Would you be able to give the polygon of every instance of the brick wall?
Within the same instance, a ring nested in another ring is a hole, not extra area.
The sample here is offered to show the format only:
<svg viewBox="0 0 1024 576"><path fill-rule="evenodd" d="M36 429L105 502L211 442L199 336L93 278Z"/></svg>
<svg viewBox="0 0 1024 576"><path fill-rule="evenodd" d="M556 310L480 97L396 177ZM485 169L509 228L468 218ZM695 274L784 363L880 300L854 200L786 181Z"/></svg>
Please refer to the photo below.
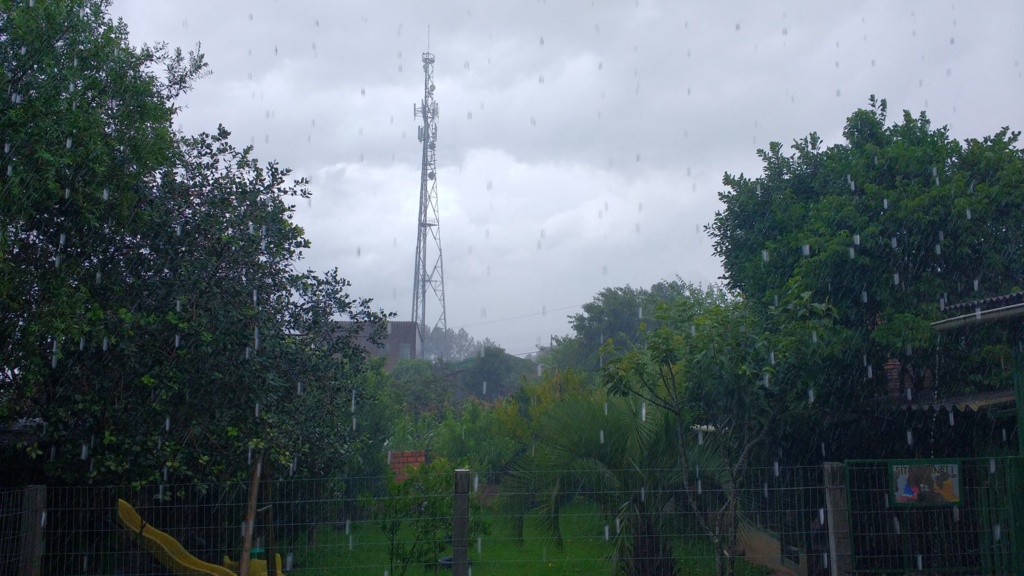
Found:
<svg viewBox="0 0 1024 576"><path fill-rule="evenodd" d="M410 466L413 468L417 468L426 461L426 455L424 450L410 451L388 452L388 460L390 468L394 474L396 482L402 482L408 477L407 470Z"/></svg>

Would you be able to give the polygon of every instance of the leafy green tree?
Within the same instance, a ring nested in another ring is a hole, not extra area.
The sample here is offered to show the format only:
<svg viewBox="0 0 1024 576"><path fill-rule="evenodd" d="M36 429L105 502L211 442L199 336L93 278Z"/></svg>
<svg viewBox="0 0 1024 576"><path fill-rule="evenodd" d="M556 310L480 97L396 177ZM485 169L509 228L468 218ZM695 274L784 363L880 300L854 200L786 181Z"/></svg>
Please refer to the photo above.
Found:
<svg viewBox="0 0 1024 576"><path fill-rule="evenodd" d="M497 478L516 454L518 445L514 438L502 427L502 423L497 414L498 408L471 398L462 405L457 413L451 407L446 410L445 417L438 427L434 441L431 446L433 452L462 467L467 467L480 474L484 481Z"/></svg>
<svg viewBox="0 0 1024 576"><path fill-rule="evenodd" d="M120 339L112 327L135 312L135 307L121 298L134 264L141 258L139 238L147 236L153 212L151 189L155 172L168 164L175 145L171 127L175 98L203 73L203 58L196 53L187 58L162 46L135 50L129 45L126 26L110 22L106 15L107 2L82 0L66 2L0 2L0 93L0 133L4 134L4 152L0 178L3 210L0 214L0 379L0 399L7 417L42 417L52 438L57 426L85 427L99 418L83 414L100 409L92 398L79 395L65 384L95 371L90 368L70 368L65 358L88 351L109 352L110 343ZM92 433L50 446L51 454L42 454L39 445L26 446L28 455L42 458L86 460L87 451L107 441L107 435ZM93 379L118 390L124 383L115 378ZM150 71L163 66L164 77Z"/></svg>
<svg viewBox="0 0 1024 576"><path fill-rule="evenodd" d="M647 334L642 342L628 351L615 351L603 375L611 392L634 397L665 412L673 430L673 447L686 502L714 547L718 575L733 575L735 568L735 550L739 516L740 491L745 473L762 449L774 426L802 404L814 403L814 357L830 358L842 338L831 330L831 312L827 305L811 303L809 293L782 309L772 309L766 314L742 299L721 303L714 288L662 307L657 314L663 325ZM700 498L702 488L715 488L716 498Z"/></svg>
<svg viewBox="0 0 1024 576"><path fill-rule="evenodd" d="M179 138L171 130L175 99L204 73L201 55L167 51L166 47L132 49L124 23L112 24L106 15L107 1L79 0L70 2L2 3L0 26L1 89L12 98L3 100L0 130L9 135L0 180L5 208L0 217L0 394L4 416L34 418L44 424L36 440L23 443L18 459L31 458L49 478L71 482L212 482L243 476L254 452L279 461L278 471L322 473L384 439L381 430L358 426L357 405L371 414L380 390L367 391L365 351L355 345L356 330L380 338L386 316L347 294L347 283L334 271L319 275L297 270L296 263L310 243L292 221L291 199L310 195L305 181L286 182L289 172L272 163L262 167L247 150L235 150L226 131ZM338 331L334 319L352 319L352 329Z"/></svg>
<svg viewBox="0 0 1024 576"><path fill-rule="evenodd" d="M454 466L443 457L409 471L409 476L400 482L389 479L386 497L377 499L365 494L360 502L372 515L387 540L388 573L403 576L414 566L420 566L436 575L441 571L440 558L451 545L451 531L453 519L453 500ZM470 540L489 533L489 526L481 517L479 503L471 497L469 535Z"/></svg>
<svg viewBox="0 0 1024 576"><path fill-rule="evenodd" d="M443 416L443 408L451 402L452 396L450 383L441 366L435 364L427 360L400 360L390 372L390 386L396 401L400 403L406 413L429 414L438 419Z"/></svg>
<svg viewBox="0 0 1024 576"><path fill-rule="evenodd" d="M515 358L507 354L502 347L495 345L483 345L480 350L478 356L468 361L469 365L461 379L463 387L467 393L483 399L492 399L506 395L515 385Z"/></svg>
<svg viewBox="0 0 1024 576"><path fill-rule="evenodd" d="M434 360L442 360L446 362L456 362L472 356L478 353L480 345L463 327L456 331L450 327L444 330L439 326L434 326L423 342L423 357Z"/></svg>
<svg viewBox="0 0 1024 576"><path fill-rule="evenodd" d="M555 338L552 347L545 351L543 362L551 368L573 368L584 373L597 374L607 359L608 349L601 349L609 341L617 349L627 349L641 340L645 332L655 327L658 322L654 314L659 303L667 303L684 296L692 291L701 289L677 278L672 281L661 281L647 289L628 286L604 289L596 295L592 301L583 305L581 312L570 316L570 325L574 334Z"/></svg>
<svg viewBox="0 0 1024 576"><path fill-rule="evenodd" d="M837 321L852 332L844 358L828 367L821 379L833 382L833 396L849 413L887 390L882 366L889 360L899 360L898 393L930 387L935 380L948 393L1010 386L1009 353L1003 328L991 327L951 341L938 339L928 325L941 317L944 306L1020 290L1024 277L1024 162L1017 133L1004 128L992 136L960 142L951 138L946 128L933 128L927 116L904 113L901 121L887 125L887 101L870 98L870 108L855 111L845 123L844 142L826 148L816 133L794 142L792 155L785 155L779 142L757 152L765 167L757 178L726 174L720 198L725 206L708 228L717 254L723 259L727 287L767 306L796 293L811 292L815 301L827 301L837 310Z"/></svg>
<svg viewBox="0 0 1024 576"><path fill-rule="evenodd" d="M427 360L400 360L392 369L388 377L388 395L389 401L397 412L394 418L388 443L388 450L428 450L433 449L439 423L443 420L446 407L450 406L453 396L451 382L443 370L443 366Z"/></svg>
<svg viewBox="0 0 1024 576"><path fill-rule="evenodd" d="M563 546L560 525L561 510L575 499L582 498L596 503L608 522L609 538L615 538L615 565L618 573L630 575L675 575L676 565L669 536L676 511L673 495L682 486L674 456L674 431L667 413L633 398L616 397L608 399L594 398L559 401L537 421L535 448L525 453L502 483L519 538L523 536L523 516L531 510L539 511L542 528L554 538L557 546Z"/></svg>

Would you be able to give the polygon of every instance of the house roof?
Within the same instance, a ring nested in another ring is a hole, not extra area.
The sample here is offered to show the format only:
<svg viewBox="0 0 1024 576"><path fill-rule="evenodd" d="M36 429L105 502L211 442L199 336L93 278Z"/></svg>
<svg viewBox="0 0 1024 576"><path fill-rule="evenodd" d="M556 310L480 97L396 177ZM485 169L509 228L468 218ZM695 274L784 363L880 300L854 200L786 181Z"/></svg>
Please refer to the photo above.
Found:
<svg viewBox="0 0 1024 576"><path fill-rule="evenodd" d="M1015 304L1020 304L1024 303L1024 291L1018 291L1012 293L990 297L982 299L950 305L945 307L943 311L952 316L962 314L971 313L979 310L983 311L1009 306Z"/></svg>
<svg viewBox="0 0 1024 576"><path fill-rule="evenodd" d="M993 391L962 395L931 401L916 402L908 405L911 410L938 411L951 411L955 409L961 412L969 410L975 412L1001 404L1010 404L1015 402L1014 391L1010 389L1006 390Z"/></svg>
<svg viewBox="0 0 1024 576"><path fill-rule="evenodd" d="M930 324L937 331L943 331L970 325L1008 318L1014 318L1024 316L1024 290L1008 294L947 306L943 309L951 317Z"/></svg>

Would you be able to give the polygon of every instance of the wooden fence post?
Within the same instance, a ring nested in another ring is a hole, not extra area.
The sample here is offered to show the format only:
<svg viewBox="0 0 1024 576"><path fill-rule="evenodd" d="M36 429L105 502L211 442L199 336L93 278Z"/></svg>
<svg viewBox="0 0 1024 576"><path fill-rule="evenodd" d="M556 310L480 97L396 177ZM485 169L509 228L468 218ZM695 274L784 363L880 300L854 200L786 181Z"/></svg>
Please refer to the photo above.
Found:
<svg viewBox="0 0 1024 576"><path fill-rule="evenodd" d="M41 574L41 563L43 551L44 535L43 519L45 514L46 496L46 487L42 485L30 485L23 490L20 523L19 574L25 576L37 576Z"/></svg>
<svg viewBox="0 0 1024 576"><path fill-rule="evenodd" d="M454 507L452 536L453 558L453 576L468 576L469 498L470 474L469 469L456 469L455 474Z"/></svg>
<svg viewBox="0 0 1024 576"><path fill-rule="evenodd" d="M825 499L827 510L829 545L829 568L831 576L843 576L851 573L852 566L851 549L851 539L845 469L844 463L838 462L825 462Z"/></svg>
<svg viewBox="0 0 1024 576"><path fill-rule="evenodd" d="M244 526L241 554L239 560L239 576L250 576L250 559L255 522L256 510L258 496L260 485L260 480L263 457L262 452L254 461L248 497L248 502L243 527Z"/></svg>

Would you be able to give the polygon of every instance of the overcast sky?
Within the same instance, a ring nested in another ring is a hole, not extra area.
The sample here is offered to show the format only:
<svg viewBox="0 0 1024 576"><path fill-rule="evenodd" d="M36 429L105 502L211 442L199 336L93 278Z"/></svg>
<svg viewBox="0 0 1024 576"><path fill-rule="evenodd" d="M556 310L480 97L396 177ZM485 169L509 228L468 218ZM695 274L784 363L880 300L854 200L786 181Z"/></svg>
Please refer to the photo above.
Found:
<svg viewBox="0 0 1024 576"><path fill-rule="evenodd" d="M421 152L412 106L423 97L422 52L434 53L436 94L440 109L437 163L448 326L497 341L511 353L526 354L569 330L566 318L606 286L643 286L674 277L702 284L716 281L722 270L701 227L715 216L723 172L758 174L757 149L817 132L830 144L839 142L845 118L874 94L888 99L891 119L903 110L926 111L936 125L948 125L954 138L983 137L1005 126L1024 128L1023 9L1019 2L780 1L560 0L380 0L361 2L249 0L113 0L112 15L125 18L135 44L163 41L187 49L200 42L213 73L183 99L179 125L186 132L212 131L222 122L240 145L255 144L257 158L277 161L312 180L313 201L297 206L297 218L314 244L304 265L319 271L336 266L353 284L352 291L406 320L411 316ZM428 319L438 312L428 301Z"/></svg>

